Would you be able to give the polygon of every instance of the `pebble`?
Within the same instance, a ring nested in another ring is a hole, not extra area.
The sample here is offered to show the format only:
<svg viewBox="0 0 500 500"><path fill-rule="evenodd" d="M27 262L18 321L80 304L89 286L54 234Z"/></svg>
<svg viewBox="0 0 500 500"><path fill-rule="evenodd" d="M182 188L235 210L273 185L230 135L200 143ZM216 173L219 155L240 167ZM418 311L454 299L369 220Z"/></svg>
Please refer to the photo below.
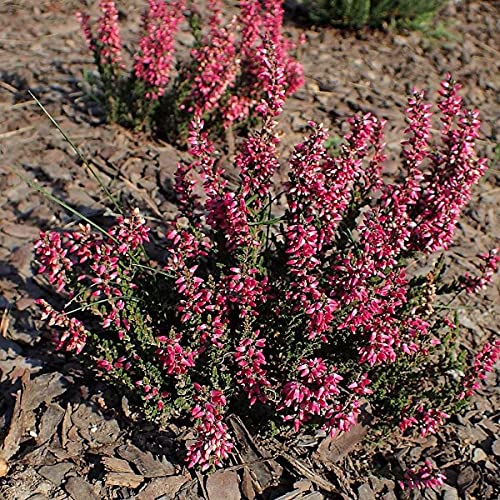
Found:
<svg viewBox="0 0 500 500"><path fill-rule="evenodd" d="M459 496L457 490L454 488L447 486L443 486L443 490L444 490L442 498L442 500L459 500Z"/></svg>
<svg viewBox="0 0 500 500"><path fill-rule="evenodd" d="M491 448L492 453L496 456L500 456L500 439L497 439L492 443Z"/></svg>
<svg viewBox="0 0 500 500"><path fill-rule="evenodd" d="M480 448L476 448L473 453L473 461L476 463L489 460L488 459L488 457L484 451Z"/></svg>
<svg viewBox="0 0 500 500"><path fill-rule="evenodd" d="M358 500L375 500L375 495L373 491L368 483L364 483L359 487L357 492L358 494Z"/></svg>

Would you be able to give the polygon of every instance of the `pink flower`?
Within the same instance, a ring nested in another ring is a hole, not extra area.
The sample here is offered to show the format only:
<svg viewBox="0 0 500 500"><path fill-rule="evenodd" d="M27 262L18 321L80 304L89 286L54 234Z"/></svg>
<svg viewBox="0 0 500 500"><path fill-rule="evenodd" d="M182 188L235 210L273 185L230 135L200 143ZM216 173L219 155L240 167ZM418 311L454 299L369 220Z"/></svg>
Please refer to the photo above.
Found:
<svg viewBox="0 0 500 500"><path fill-rule="evenodd" d="M101 15L98 21L97 35L97 39L100 57L103 64L108 64L120 67L122 64L122 54L121 56L122 45L119 32L118 17L118 12L114 0L99 0L99 6L101 11Z"/></svg>
<svg viewBox="0 0 500 500"><path fill-rule="evenodd" d="M495 364L500 356L500 340L496 339L494 343L486 343L480 352L476 355L473 366L469 373L462 382L464 390L460 393L459 398L463 399L467 397L471 397L480 386L480 381L485 379L488 373L492 371Z"/></svg>
<svg viewBox="0 0 500 500"><path fill-rule="evenodd" d="M78 12L76 14L76 18L80 25L88 48L90 50L93 52L96 48L95 45L95 41L93 38L91 29L90 24L90 15Z"/></svg>
<svg viewBox="0 0 500 500"><path fill-rule="evenodd" d="M324 362L321 358L314 358L310 360L303 360L297 369L299 380L286 382L281 390L282 400L277 407L277 411L284 411L288 414L283 417L284 421L293 420L296 432L307 422L316 416L326 420L325 426L333 432L332 418L334 418L334 409L343 408L337 403L340 392L338 385L343 379L334 368L328 369Z"/></svg>
<svg viewBox="0 0 500 500"><path fill-rule="evenodd" d="M167 374L171 374L180 375L186 373L188 369L195 366L195 361L196 353L185 349L180 343L182 336L179 334L173 338L167 339L161 341L164 345L156 350L156 354L158 357L158 361L162 364L165 369Z"/></svg>
<svg viewBox="0 0 500 500"><path fill-rule="evenodd" d="M415 409L406 408L403 413L399 426L400 430L403 432L410 428L417 427L421 436L424 437L430 434L436 434L438 427L442 426L446 419L447 419L451 416L446 413L437 409L424 407L421 403ZM403 416L410 411L411 415L410 417Z"/></svg>
<svg viewBox="0 0 500 500"><path fill-rule="evenodd" d="M461 285L470 293L477 293L486 288L491 283L492 279L498 268L498 262L500 262L500 256L498 255L498 249L496 248L487 253L477 256L483 261L479 266L480 276L473 276L468 273L461 278Z"/></svg>
<svg viewBox="0 0 500 500"><path fill-rule="evenodd" d="M54 232L40 232L40 239L34 243L35 252L40 264L38 271L39 274L46 274L50 284L56 285L56 292L61 292L64 288L69 279L68 274L73 269L73 262L68 256L69 251L64 244L60 233Z"/></svg>
<svg viewBox="0 0 500 500"><path fill-rule="evenodd" d="M191 56L195 64L195 71L192 76L191 92L183 105L200 117L212 110L218 105L221 98L228 88L232 87L235 82L237 65L235 41L232 26L226 28L222 26L220 0L209 0L208 3L211 14L209 22L209 33L203 38L202 45L191 50Z"/></svg>
<svg viewBox="0 0 500 500"><path fill-rule="evenodd" d="M373 390L369 389L367 386L371 384L371 380L368 377L368 373L363 373L357 382L354 382L349 385L348 388L353 390L354 393L361 395L368 395L373 394Z"/></svg>
<svg viewBox="0 0 500 500"><path fill-rule="evenodd" d="M137 78L145 82L149 89L146 94L146 98L156 99L162 96L169 81L174 49L174 36L183 17L184 0L168 3L163 0L148 0L149 8L148 12L143 16L144 34L140 41L140 52L135 56L134 71Z"/></svg>
<svg viewBox="0 0 500 500"><path fill-rule="evenodd" d="M266 364L266 359L263 350L265 346L265 339L258 339L258 331L254 337L241 340L236 348L234 357L239 369L236 374L238 384L240 385L247 395L251 406L258 401L264 403L267 399L262 389L272 386L267 377L267 372L264 368Z"/></svg>
<svg viewBox="0 0 500 500"><path fill-rule="evenodd" d="M69 318L65 312L59 312L52 308L52 306L42 299L38 299L35 301L42 309L41 319L47 322L48 327L56 326L63 329L63 333L59 336L54 330L53 335L53 340L58 351L63 348L67 351L74 350L78 355L82 351L86 344L88 333L81 321L73 317Z"/></svg>
<svg viewBox="0 0 500 500"><path fill-rule="evenodd" d="M405 472L403 480L398 482L402 489L418 489L429 488L434 489L443 485L446 478L443 474L436 472L433 463L426 459L425 464L419 468L415 467L410 469Z"/></svg>
<svg viewBox="0 0 500 500"><path fill-rule="evenodd" d="M141 217L138 209L137 208L132 211L131 216L126 218L122 216L118 216L117 219L118 224L109 231L109 234L119 240L118 252L121 254L125 254L136 249L144 243L149 241L149 237L148 235L149 229L146 225L145 219Z"/></svg>
<svg viewBox="0 0 500 500"><path fill-rule="evenodd" d="M206 400L194 406L191 411L191 417L197 421L195 429L197 436L195 442L188 447L186 459L189 468L198 465L203 472L208 469L213 465L218 466L222 466L223 460L227 459L233 448L227 425L222 422L222 413L226 404L226 400L221 391L216 390L212 390ZM202 398L199 395L197 399Z"/></svg>

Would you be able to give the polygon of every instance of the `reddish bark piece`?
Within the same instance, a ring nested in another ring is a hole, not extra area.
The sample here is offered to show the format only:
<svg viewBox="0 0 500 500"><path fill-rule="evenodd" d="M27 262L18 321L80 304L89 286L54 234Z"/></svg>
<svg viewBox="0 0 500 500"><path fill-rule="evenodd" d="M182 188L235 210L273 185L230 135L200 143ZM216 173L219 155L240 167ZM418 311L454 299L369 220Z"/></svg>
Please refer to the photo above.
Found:
<svg viewBox="0 0 500 500"><path fill-rule="evenodd" d="M243 476L241 484L241 490L245 499L249 500L254 500L256 497L256 492L253 485L253 481L248 467L244 467L243 472Z"/></svg>
<svg viewBox="0 0 500 500"><path fill-rule="evenodd" d="M481 480L480 473L476 471L472 465L467 465L466 467L462 468L457 478L457 485L459 489L460 493L464 494L466 492L473 489L474 486Z"/></svg>
<svg viewBox="0 0 500 500"><path fill-rule="evenodd" d="M120 459L113 457L101 457L101 461L106 469L106 470L110 472L125 473L134 473L129 463L125 460Z"/></svg>
<svg viewBox="0 0 500 500"><path fill-rule="evenodd" d="M283 469L273 460L263 461L262 458L269 458L270 456L268 452L257 445L244 425L240 418L234 416L230 418L230 423L237 442L240 455L244 464L252 464L247 467L252 474L253 486L257 494L262 494L265 488L273 482L275 476L280 477Z"/></svg>
<svg viewBox="0 0 500 500"><path fill-rule="evenodd" d="M140 492L136 497L137 500L155 500L160 497L170 498L174 498L176 494L186 482L187 483L191 478L179 475L176 476L160 477L152 479L143 491Z"/></svg>
<svg viewBox="0 0 500 500"><path fill-rule="evenodd" d="M98 408L94 404L82 403L73 412L71 417L72 421L77 428L79 433L90 445L93 448L103 444L111 444L115 442L120 432L119 426L116 420L110 419L105 419Z"/></svg>
<svg viewBox="0 0 500 500"><path fill-rule="evenodd" d="M209 499L210 500L218 500L222 499L229 500L241 500L241 493L239 487L239 481L237 472L229 470L219 470L207 477L206 484L206 489Z"/></svg>
<svg viewBox="0 0 500 500"><path fill-rule="evenodd" d="M15 223L10 223L6 222L2 224L2 231L7 234L14 237L21 239L35 239L39 237L39 229L31 225Z"/></svg>
<svg viewBox="0 0 500 500"><path fill-rule="evenodd" d="M134 489L140 486L144 479L144 477L133 473L125 472L108 472L105 477L105 484L108 486L119 486L126 487Z"/></svg>
<svg viewBox="0 0 500 500"><path fill-rule="evenodd" d="M64 416L65 412L61 406L57 404L50 404L45 411L41 417L38 435L36 439L37 445L41 445L50 440L55 433Z"/></svg>
<svg viewBox="0 0 500 500"><path fill-rule="evenodd" d="M171 463L167 462L166 464L153 458L152 454L148 452L144 452L132 444L127 444L118 448L117 453L122 458L133 464L142 475L147 478L159 477L172 475L176 473L176 469Z"/></svg>
<svg viewBox="0 0 500 500"><path fill-rule="evenodd" d="M16 395L16 399L11 419L10 420L9 429L4 438L0 451L0 457L5 462L4 469L6 464L8 465L8 460L19 450L20 442L25 430L26 408L26 400L29 399L32 388L30 381L30 375L28 370L25 370L21 378L21 388Z"/></svg>
<svg viewBox="0 0 500 500"><path fill-rule="evenodd" d="M367 428L358 422L348 433L343 433L339 436L334 438L326 437L320 444L317 450L313 455L313 459L321 464L326 465L329 463L337 463L344 457L363 439L367 432Z"/></svg>
<svg viewBox="0 0 500 500"><path fill-rule="evenodd" d="M356 445L361 442L367 433L372 416L369 404L365 402L361 407L361 412L358 418L358 423L351 428L348 432L344 432L334 438L327 436L320 444L317 450L311 458L323 465L333 464L337 463L355 448Z"/></svg>
<svg viewBox="0 0 500 500"><path fill-rule="evenodd" d="M66 492L70 495L73 500L100 500L99 496L97 495L95 491L89 483L83 479L79 477L70 477L67 481L65 487Z"/></svg>
<svg viewBox="0 0 500 500"><path fill-rule="evenodd" d="M51 373L43 374L35 378L31 381L33 385L33 391L30 391L29 395L26 400L26 410L28 411L36 409L44 402L48 404L49 403L58 396L62 394L66 391L67 381L62 374L55 372Z"/></svg>
<svg viewBox="0 0 500 500"><path fill-rule="evenodd" d="M74 464L67 462L58 463L58 464L42 466L38 471L41 476L50 481L56 486L60 486L65 476L70 470L74 468Z"/></svg>

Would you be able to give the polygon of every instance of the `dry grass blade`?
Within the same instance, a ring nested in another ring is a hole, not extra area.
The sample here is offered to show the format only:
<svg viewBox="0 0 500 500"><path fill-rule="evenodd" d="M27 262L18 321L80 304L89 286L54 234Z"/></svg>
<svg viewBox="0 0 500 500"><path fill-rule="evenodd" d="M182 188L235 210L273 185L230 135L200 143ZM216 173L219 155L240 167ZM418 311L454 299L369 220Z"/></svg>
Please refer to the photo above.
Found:
<svg viewBox="0 0 500 500"><path fill-rule="evenodd" d="M7 139L9 138L25 132L34 128L33 124L25 127L10 131L0 134L0 139Z"/></svg>

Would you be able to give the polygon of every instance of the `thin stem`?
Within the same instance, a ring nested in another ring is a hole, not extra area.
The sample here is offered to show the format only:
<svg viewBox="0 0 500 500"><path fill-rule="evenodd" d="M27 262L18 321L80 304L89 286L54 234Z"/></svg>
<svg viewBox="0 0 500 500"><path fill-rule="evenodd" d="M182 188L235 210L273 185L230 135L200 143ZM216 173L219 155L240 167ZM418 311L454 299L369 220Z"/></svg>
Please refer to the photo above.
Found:
<svg viewBox="0 0 500 500"><path fill-rule="evenodd" d="M81 160L92 175L96 180L101 188L112 203L118 212L118 213L122 214L123 212L121 208L114 198L112 194L104 184L102 180L95 170L68 136L63 130L56 120L55 120L43 105L31 91L29 91L30 96L35 100L38 105L53 124L61 134Z"/></svg>
<svg viewBox="0 0 500 500"><path fill-rule="evenodd" d="M109 297L106 299L104 299L86 304L82 306L75 309L69 311L65 311L66 314L72 314L76 312L83 311L93 306L104 303L108 303L114 300L118 301L119 300L128 300L136 302L139 302L138 299L133 298L129 297L121 296L119 297Z"/></svg>

